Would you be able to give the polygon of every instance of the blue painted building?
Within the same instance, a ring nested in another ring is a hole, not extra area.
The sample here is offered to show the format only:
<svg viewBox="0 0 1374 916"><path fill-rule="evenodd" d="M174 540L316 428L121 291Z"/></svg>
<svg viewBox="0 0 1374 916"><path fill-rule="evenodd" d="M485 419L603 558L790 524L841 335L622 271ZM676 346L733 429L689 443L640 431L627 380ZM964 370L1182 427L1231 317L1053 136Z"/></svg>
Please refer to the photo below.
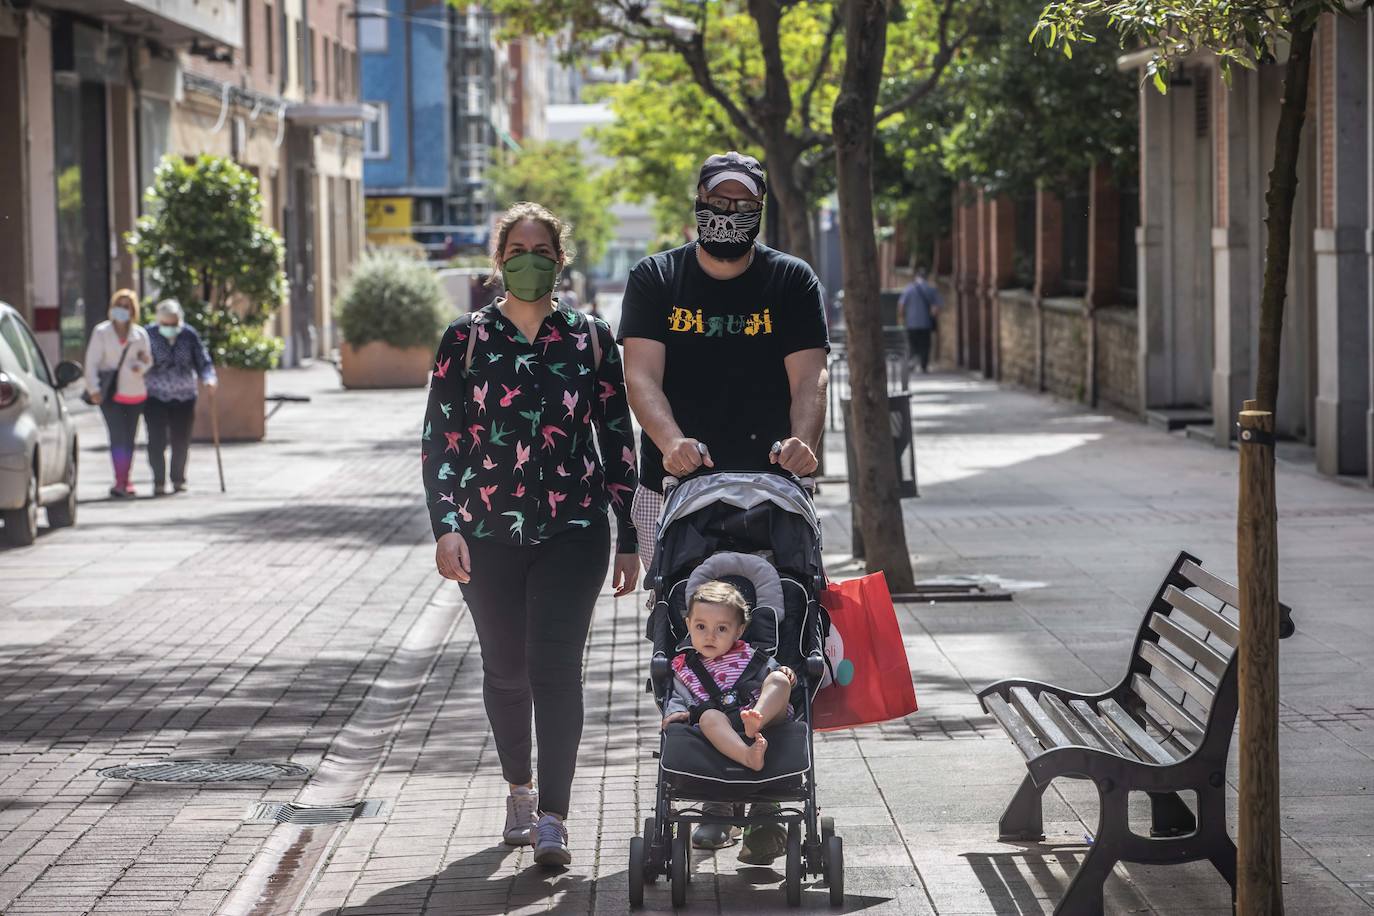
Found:
<svg viewBox="0 0 1374 916"><path fill-rule="evenodd" d="M365 140L364 187L371 213L381 204L401 213L409 211L410 233L419 243L443 245L452 156L450 52L452 29L450 8L440 0L360 0L357 5L362 99L378 109L379 119L369 127ZM378 232L396 232L394 219L381 230L369 219L369 240L379 242Z"/></svg>

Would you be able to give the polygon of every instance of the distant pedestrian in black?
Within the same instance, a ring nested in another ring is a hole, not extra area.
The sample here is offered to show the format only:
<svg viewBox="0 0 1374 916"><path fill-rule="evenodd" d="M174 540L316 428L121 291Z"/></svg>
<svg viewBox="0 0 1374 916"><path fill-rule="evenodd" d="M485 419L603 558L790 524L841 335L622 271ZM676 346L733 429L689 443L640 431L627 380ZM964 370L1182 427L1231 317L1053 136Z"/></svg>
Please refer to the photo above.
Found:
<svg viewBox="0 0 1374 916"><path fill-rule="evenodd" d="M176 299L164 299L156 306L157 322L148 326L153 364L146 377L148 396L145 407L145 417L148 433L148 457L154 480L154 496L186 491L186 468L195 415L199 386L216 387L218 379L209 353L195 329L185 322L183 308ZM168 483L166 455L169 445L171 450L170 489Z"/></svg>
<svg viewBox="0 0 1374 916"><path fill-rule="evenodd" d="M931 339L942 302L938 289L926 279L926 270L924 266L918 266L912 281L903 291L899 299L897 318L907 330L911 359L919 364L922 373L928 372Z"/></svg>

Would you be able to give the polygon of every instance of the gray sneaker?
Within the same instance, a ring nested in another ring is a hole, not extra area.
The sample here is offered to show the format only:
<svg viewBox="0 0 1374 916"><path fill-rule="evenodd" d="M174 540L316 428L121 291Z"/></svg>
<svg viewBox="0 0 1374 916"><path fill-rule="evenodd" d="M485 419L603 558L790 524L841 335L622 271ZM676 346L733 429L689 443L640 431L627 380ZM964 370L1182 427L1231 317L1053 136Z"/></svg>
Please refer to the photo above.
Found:
<svg viewBox="0 0 1374 916"><path fill-rule="evenodd" d="M503 837L505 844L513 846L527 846L532 844L532 834L535 823L538 806L538 795L535 790L514 791L507 797L506 804L507 811Z"/></svg>
<svg viewBox="0 0 1374 916"><path fill-rule="evenodd" d="M535 840L534 860L537 864L547 867L558 867L570 865L572 859L568 845L568 835L565 825L553 815L545 815L539 819L534 828Z"/></svg>
<svg viewBox="0 0 1374 916"><path fill-rule="evenodd" d="M785 826L779 823L752 825L745 830L738 856L741 862L751 865L769 865L786 851L787 831ZM777 804L765 803L752 806L750 813L752 817L777 813L781 809Z"/></svg>
<svg viewBox="0 0 1374 916"><path fill-rule="evenodd" d="M729 825L699 824L692 832L691 841L694 848L708 850L715 850L732 846L740 834L740 828ZM704 813L715 816L727 816L733 813L733 806L729 804L707 803L702 806Z"/></svg>

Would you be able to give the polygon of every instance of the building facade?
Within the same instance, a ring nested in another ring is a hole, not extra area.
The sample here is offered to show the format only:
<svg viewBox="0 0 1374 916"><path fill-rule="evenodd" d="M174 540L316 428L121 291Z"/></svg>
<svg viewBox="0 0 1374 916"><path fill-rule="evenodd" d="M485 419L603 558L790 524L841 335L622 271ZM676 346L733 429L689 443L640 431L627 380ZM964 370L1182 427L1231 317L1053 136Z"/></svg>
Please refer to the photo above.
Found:
<svg viewBox="0 0 1374 916"><path fill-rule="evenodd" d="M956 197L952 271L942 280L953 308L941 321L941 354L946 360L1003 379L1090 403L1106 403L1169 427L1188 425L1190 433L1229 447L1237 412L1255 390L1260 300L1266 243L1265 200L1283 86L1283 61L1234 71L1228 86L1214 60L1201 56L1186 63L1163 96L1146 84L1140 96L1140 164L1137 184L1100 174L1085 176L1080 192L1058 197L1043 192L1030 201L988 200L967 191ZM1374 126L1374 11L1322 19L1316 38L1308 110L1302 139L1281 353L1276 428L1280 436L1312 447L1317 467L1325 473L1374 477ZM1137 70L1149 61L1148 54L1122 57L1122 69Z"/></svg>
<svg viewBox="0 0 1374 916"><path fill-rule="evenodd" d="M109 295L117 287L147 289L122 240L144 208L143 195L162 156L210 153L232 157L258 176L268 222L286 238L290 296L273 329L287 341L287 366L326 352L332 345L332 300L341 277L361 247L361 107L357 101L355 27L348 4L334 0L182 0L95 2L88 0L57 0L0 12L0 141L0 158L19 166L0 175L0 217L17 243L0 254L0 297L18 306L29 318L50 358L81 356L89 329L104 318Z"/></svg>

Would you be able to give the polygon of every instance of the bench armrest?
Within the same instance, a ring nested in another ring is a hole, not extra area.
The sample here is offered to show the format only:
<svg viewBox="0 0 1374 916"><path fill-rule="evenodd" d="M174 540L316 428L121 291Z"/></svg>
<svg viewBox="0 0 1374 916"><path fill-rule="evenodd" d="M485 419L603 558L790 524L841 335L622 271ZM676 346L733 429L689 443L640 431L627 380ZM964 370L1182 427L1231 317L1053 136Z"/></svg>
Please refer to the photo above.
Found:
<svg viewBox="0 0 1374 916"><path fill-rule="evenodd" d="M1128 759L1115 754L1080 745L1071 745L1052 749L1026 761L1028 773L1037 787L1044 787L1058 777L1079 777L1091 780L1099 786L1105 779L1135 791L1177 791L1196 788L1195 770L1187 766L1179 766L1183 761L1172 764L1162 764Z"/></svg>

